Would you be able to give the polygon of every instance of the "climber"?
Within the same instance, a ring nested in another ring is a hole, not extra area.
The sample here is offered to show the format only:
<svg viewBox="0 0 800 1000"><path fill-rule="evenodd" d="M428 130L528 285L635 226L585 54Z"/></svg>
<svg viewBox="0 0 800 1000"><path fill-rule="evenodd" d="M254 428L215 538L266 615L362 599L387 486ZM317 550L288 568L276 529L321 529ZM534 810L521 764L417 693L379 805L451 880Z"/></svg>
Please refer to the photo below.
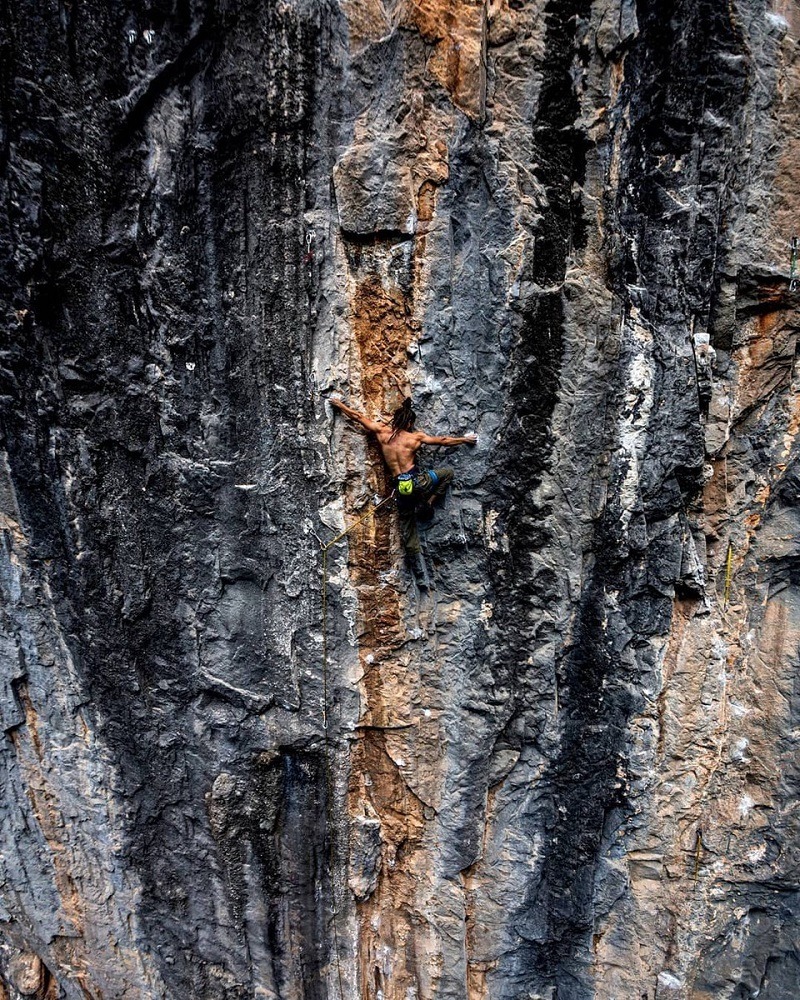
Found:
<svg viewBox="0 0 800 1000"><path fill-rule="evenodd" d="M336 398L331 398L332 405L359 423L376 436L385 462L393 478L392 484L395 491L403 541L407 553L416 554L421 550L417 522L428 523L433 519L433 507L442 500L455 474L451 468L445 467L422 470L416 464L417 453L423 444L449 446L477 444L477 435L457 436L434 436L414 429L416 417L408 397L395 411L390 425L367 417Z"/></svg>

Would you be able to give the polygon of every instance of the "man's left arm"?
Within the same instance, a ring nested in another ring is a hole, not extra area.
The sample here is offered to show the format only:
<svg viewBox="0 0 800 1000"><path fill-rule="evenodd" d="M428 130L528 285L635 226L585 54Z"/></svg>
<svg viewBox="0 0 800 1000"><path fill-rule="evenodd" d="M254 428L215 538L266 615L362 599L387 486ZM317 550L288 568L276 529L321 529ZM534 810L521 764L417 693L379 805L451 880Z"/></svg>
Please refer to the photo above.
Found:
<svg viewBox="0 0 800 1000"><path fill-rule="evenodd" d="M438 436L430 435L420 432L421 444L447 446L457 446L465 444L473 446L477 443L477 435L473 434L462 436Z"/></svg>

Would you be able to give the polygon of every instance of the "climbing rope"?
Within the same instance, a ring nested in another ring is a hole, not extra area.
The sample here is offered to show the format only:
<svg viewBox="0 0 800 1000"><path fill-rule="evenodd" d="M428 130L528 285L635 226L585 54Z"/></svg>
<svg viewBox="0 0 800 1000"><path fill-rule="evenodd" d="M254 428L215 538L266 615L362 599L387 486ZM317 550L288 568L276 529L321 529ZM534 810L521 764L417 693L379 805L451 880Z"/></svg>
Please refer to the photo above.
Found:
<svg viewBox="0 0 800 1000"><path fill-rule="evenodd" d="M723 603L723 607L727 607L730 595L730 591L732 575L733 559L733 543L729 540L726 558L725 571L725 579Z"/></svg>
<svg viewBox="0 0 800 1000"><path fill-rule="evenodd" d="M695 838L694 859L693 876L693 881L697 884L701 861L702 851L706 849L703 839L701 829L697 827Z"/></svg>
<svg viewBox="0 0 800 1000"><path fill-rule="evenodd" d="M322 679L323 683L322 716L326 778L329 849L329 865L331 874L333 929L335 956L340 1000L344 1000L343 979L340 958L338 923L339 912L338 907L336 879L338 860L334 822L334 782L331 758L331 743L328 722L328 654L327 631L328 552L367 519L375 515L378 510L394 498L394 490L372 507L366 513L325 545L321 545L322 559L322 584L321 605L322 627Z"/></svg>
<svg viewBox="0 0 800 1000"><path fill-rule="evenodd" d="M791 239L790 247L791 251L790 268L789 291L792 292L796 291L798 283L797 265L798 261L798 252L800 249L800 240L796 235Z"/></svg>

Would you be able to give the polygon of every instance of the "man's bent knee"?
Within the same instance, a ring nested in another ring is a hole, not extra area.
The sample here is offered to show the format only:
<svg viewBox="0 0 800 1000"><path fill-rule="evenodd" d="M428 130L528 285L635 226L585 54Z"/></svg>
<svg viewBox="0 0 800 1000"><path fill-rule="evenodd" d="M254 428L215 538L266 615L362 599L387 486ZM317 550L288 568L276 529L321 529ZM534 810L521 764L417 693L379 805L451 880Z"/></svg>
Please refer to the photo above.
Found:
<svg viewBox="0 0 800 1000"><path fill-rule="evenodd" d="M435 468L429 471L436 477L437 485L447 486L454 480L454 470L449 467L443 467L441 468Z"/></svg>

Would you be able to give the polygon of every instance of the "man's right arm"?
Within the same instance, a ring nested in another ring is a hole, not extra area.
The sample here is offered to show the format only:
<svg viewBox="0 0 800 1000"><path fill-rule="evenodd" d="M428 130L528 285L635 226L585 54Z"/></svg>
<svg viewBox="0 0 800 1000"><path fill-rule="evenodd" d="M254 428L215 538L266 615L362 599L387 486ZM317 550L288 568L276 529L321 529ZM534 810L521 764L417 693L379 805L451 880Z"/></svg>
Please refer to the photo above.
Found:
<svg viewBox="0 0 800 1000"><path fill-rule="evenodd" d="M336 408L358 422L368 430L372 432L378 431L382 425L376 421L372 420L356 410L350 407L342 401L336 398L329 398L330 403Z"/></svg>

